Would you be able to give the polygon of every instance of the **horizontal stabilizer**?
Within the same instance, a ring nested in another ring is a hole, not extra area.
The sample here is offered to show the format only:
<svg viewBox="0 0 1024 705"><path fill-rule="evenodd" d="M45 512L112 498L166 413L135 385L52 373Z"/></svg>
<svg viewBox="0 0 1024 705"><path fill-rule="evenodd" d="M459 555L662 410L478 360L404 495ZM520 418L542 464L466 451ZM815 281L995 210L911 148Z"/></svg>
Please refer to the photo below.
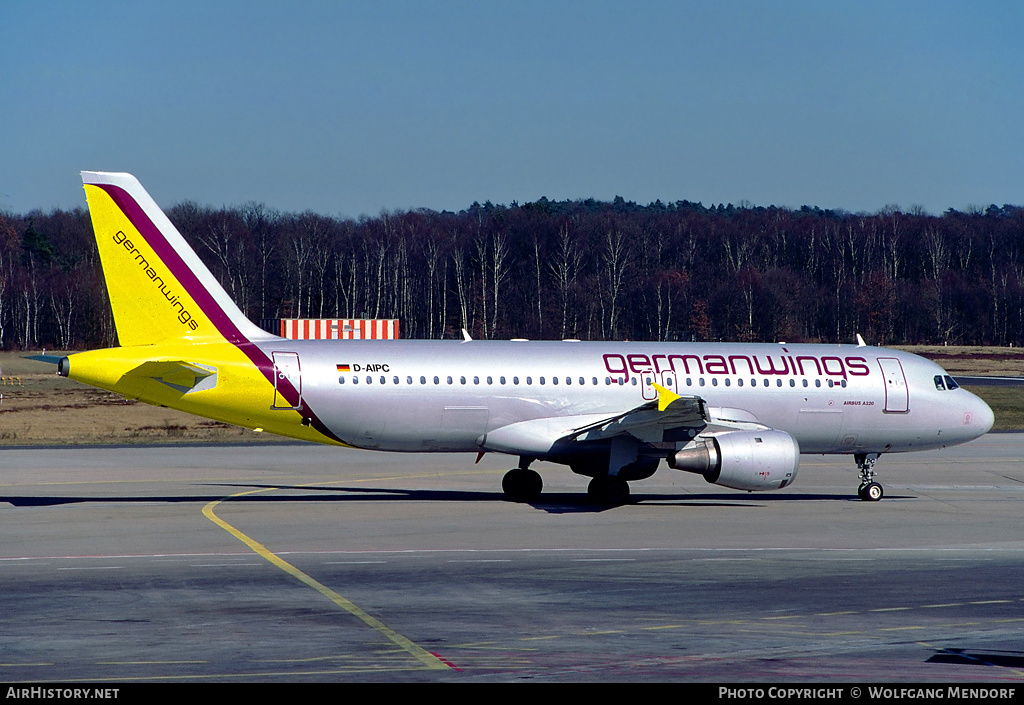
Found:
<svg viewBox="0 0 1024 705"><path fill-rule="evenodd" d="M183 394L210 389L216 385L216 369L208 366L182 361L156 361L144 363L126 373L125 377L140 377L152 379L165 385Z"/></svg>
<svg viewBox="0 0 1024 705"><path fill-rule="evenodd" d="M40 355L22 356L26 359L38 361L51 364L59 364L60 360L65 356L61 355L56 355L38 354Z"/></svg>

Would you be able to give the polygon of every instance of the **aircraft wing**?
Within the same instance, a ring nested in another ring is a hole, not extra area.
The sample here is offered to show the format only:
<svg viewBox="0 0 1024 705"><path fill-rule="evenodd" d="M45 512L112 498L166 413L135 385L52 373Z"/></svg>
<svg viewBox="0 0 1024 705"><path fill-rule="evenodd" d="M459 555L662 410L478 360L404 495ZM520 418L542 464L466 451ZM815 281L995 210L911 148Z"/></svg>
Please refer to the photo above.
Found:
<svg viewBox="0 0 1024 705"><path fill-rule="evenodd" d="M683 427L703 428L713 420L705 401L697 396L681 396L655 384L659 398L617 414L593 414L536 419L507 425L489 432L480 439L480 444L489 450L519 454L545 455L559 442L581 442L604 439L628 433L641 441L662 442L665 430Z"/></svg>
<svg viewBox="0 0 1024 705"><path fill-rule="evenodd" d="M567 436L564 440L598 440L628 433L643 441L661 442L665 430L682 427L704 427L711 419L705 401L697 396L681 396L664 390L676 398L663 401L663 393L659 391L659 400L648 402L623 413L596 421L576 430Z"/></svg>

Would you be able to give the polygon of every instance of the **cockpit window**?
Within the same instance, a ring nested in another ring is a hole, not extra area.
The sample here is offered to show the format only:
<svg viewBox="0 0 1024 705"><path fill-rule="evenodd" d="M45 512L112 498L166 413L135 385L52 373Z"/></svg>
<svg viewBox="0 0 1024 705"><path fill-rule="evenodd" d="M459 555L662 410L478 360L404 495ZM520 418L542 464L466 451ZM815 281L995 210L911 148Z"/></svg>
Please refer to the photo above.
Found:
<svg viewBox="0 0 1024 705"><path fill-rule="evenodd" d="M952 377L946 375L944 378L946 383L947 389L951 390L958 389L959 386Z"/></svg>
<svg viewBox="0 0 1024 705"><path fill-rule="evenodd" d="M934 380L935 386L938 391L945 391L946 389L944 384L942 375L935 375Z"/></svg>

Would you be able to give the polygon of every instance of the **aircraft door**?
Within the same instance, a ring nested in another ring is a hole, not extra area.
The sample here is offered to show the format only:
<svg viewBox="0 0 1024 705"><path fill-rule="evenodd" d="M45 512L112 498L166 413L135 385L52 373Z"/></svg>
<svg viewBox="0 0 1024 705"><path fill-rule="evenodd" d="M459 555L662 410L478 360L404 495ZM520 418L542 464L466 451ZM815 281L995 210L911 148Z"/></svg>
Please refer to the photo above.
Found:
<svg viewBox="0 0 1024 705"><path fill-rule="evenodd" d="M290 352L273 352L275 397L272 409L298 409L301 405L301 373L298 353Z"/></svg>
<svg viewBox="0 0 1024 705"><path fill-rule="evenodd" d="M898 358L878 358L878 362L882 371L885 387L885 412L905 413L909 411L909 392L902 366Z"/></svg>
<svg viewBox="0 0 1024 705"><path fill-rule="evenodd" d="M645 371L639 375L641 379L642 386L642 395L643 399L650 401L658 398L658 393L651 383L657 384L673 392L677 391L676 387L677 383L674 369L663 362L665 355L656 355L652 358L654 369Z"/></svg>
<svg viewBox="0 0 1024 705"><path fill-rule="evenodd" d="M652 383L656 383L661 384L661 380L656 378L656 375L652 372L648 371L639 375L642 388L642 398L648 401L657 399L657 391L652 385Z"/></svg>
<svg viewBox="0 0 1024 705"><path fill-rule="evenodd" d="M676 381L676 375L674 371L670 370L662 370L658 376L660 377L659 384L673 392L677 392Z"/></svg>

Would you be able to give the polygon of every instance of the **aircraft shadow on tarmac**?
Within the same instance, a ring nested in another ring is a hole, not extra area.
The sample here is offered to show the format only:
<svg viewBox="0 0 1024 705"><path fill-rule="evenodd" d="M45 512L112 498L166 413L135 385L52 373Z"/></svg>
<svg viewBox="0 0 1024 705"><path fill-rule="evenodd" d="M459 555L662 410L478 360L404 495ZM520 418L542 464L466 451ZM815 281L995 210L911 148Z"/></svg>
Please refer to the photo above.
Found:
<svg viewBox="0 0 1024 705"><path fill-rule="evenodd" d="M1019 669L1024 667L1024 652L1010 651L974 651L967 649L953 648L949 649L943 649L930 657L926 662L933 663L1005 667Z"/></svg>
<svg viewBox="0 0 1024 705"><path fill-rule="evenodd" d="M0 503L8 503L16 507L43 507L89 503L135 503L140 502L191 503L205 503L218 500L235 503L342 502L406 501L423 502L508 502L503 493L457 490L402 489L371 487L323 487L247 484L219 484L215 487L273 491L295 491L303 494L252 494L244 496L205 495L105 496L14 496L0 497ZM795 501L824 501L861 502L853 495L810 494L768 495L762 493L734 494L633 494L627 505L615 506L596 504L583 492L549 492L533 502L523 503L538 510L554 514L573 513L600 513L630 506L661 507L669 506L686 507L760 508L770 504ZM913 497L890 496L886 499L913 499Z"/></svg>

